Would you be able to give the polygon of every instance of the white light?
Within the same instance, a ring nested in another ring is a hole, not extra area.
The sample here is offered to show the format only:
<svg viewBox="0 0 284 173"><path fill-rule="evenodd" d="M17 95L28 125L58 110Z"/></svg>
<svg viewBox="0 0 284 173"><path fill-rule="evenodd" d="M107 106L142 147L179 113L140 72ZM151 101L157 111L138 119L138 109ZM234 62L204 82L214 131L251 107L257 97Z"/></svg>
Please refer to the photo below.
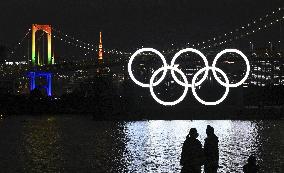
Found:
<svg viewBox="0 0 284 173"><path fill-rule="evenodd" d="M152 48L144 48L137 50L131 57L128 63L128 72L130 76L131 79L138 85L142 87L150 87L150 84L145 84L141 82L137 81L132 72L132 64L135 57L139 54L143 52L147 52L146 51L155 53L156 54L160 57L163 63L163 66L166 67L167 65L166 60L162 54L157 50ZM154 83L154 86L158 85L165 77L166 75L166 70L164 70L162 77L157 81Z"/></svg>
<svg viewBox="0 0 284 173"><path fill-rule="evenodd" d="M227 96L229 92L229 81L227 75L220 69L216 67L211 66L213 67L205 67L201 69L193 76L192 83L193 87L192 85L192 92L195 98L201 103L205 105L215 105L219 104L224 101L224 100ZM213 72L213 73L217 71L223 76L225 80L227 85L226 88L224 95L218 100L213 102L207 102L203 100L197 95L195 87L195 82L198 76L204 71L209 71L207 70L212 70Z"/></svg>
<svg viewBox="0 0 284 173"><path fill-rule="evenodd" d="M197 50L192 48L188 48L181 50L177 53L176 53L171 62L170 67L166 62L164 56L158 51L154 49L150 48L143 48L136 51L131 57L128 64L128 72L132 80L138 85L142 87L150 87L150 92L153 98L159 103L166 106L170 105L174 105L182 101L186 94L189 87L192 87L192 91L195 98L201 103L207 105L216 105L222 102L227 97L230 87L236 87L244 83L248 76L250 71L250 67L249 62L247 58L241 51L234 49L226 49L217 54L213 61L212 67L209 66L206 58L201 52ZM145 84L137 81L133 75L131 67L133 61L136 56L144 51L148 51L156 53L161 58L163 62L163 66L154 72L150 79L150 84ZM225 73L220 69L216 67L217 60L224 54L229 52L233 52L238 54L242 56L246 63L247 67L245 76L242 80L234 84L230 84L228 79ZM152 87L158 85L165 77L167 70L171 70L171 74L174 80L179 84L185 87L184 92L180 98L172 102L165 102L159 99L155 94ZM209 70L212 70L214 76L217 81L222 85L226 87L225 94L218 100L214 102L207 102L203 100L198 97L195 91L195 87L199 85L207 78ZM188 84L187 78L183 72L179 69L177 64L175 64L175 60L183 53L188 52L188 51L196 53L200 55L203 59L205 63L205 67L199 70L193 77L191 84ZM184 81L184 82L179 81L175 75L174 71L180 73ZM163 75L158 81L154 83L155 77L163 70ZM196 83L196 80L199 75L204 72L205 70L205 74L200 81ZM225 79L225 83L218 78L216 71L220 73Z"/></svg>
<svg viewBox="0 0 284 173"><path fill-rule="evenodd" d="M237 83L233 84L227 84L225 83L221 80L219 78L214 70L213 69L213 74L215 78L222 86L229 87L237 87L244 83L247 78L248 78L250 70L250 65L247 57L240 51L236 49L226 49L224 50L217 54L218 55L214 58L212 66L214 69L216 66L216 64L218 60L223 54L227 53L231 53L233 52L238 54L241 55L241 56L244 60L246 64L246 72L244 78Z"/></svg>
<svg viewBox="0 0 284 173"><path fill-rule="evenodd" d="M182 54L188 52L192 52L198 54L202 59L206 67L210 66L209 65L207 59L203 53L198 50L191 48L185 48L187 49L183 49L176 53L171 61L171 66L174 66L179 67L177 66L176 66L175 62L178 57ZM187 85L179 80L178 79L173 71L171 71L171 74L173 78L178 84L183 86L192 87L192 85L191 84L187 84ZM206 78L208 74L208 71L206 71L202 78L197 84L198 85L200 85Z"/></svg>
<svg viewBox="0 0 284 173"><path fill-rule="evenodd" d="M165 71L169 70L178 72L182 77L185 83L185 84L189 84L188 83L187 79L184 73L176 67L172 66L164 66L166 67L162 67L155 71L151 78L150 79L150 87L149 85L151 95L155 100L156 101L161 104L167 106L172 106L177 104L182 101L185 97L187 93L188 89L188 87L185 87L184 91L181 97L174 101L168 102L163 101L158 98L154 92L153 88L153 84L155 77L162 71L166 72Z"/></svg>

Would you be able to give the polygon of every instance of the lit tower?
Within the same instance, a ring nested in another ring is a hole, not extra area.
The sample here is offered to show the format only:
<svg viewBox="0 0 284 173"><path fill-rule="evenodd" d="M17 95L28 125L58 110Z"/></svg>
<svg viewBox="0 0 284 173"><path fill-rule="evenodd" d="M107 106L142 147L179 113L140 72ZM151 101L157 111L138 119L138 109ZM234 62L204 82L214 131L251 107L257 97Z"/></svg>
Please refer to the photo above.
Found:
<svg viewBox="0 0 284 173"><path fill-rule="evenodd" d="M103 51L102 38L102 34L100 31L100 38L99 45L98 58L99 63L102 63L103 61Z"/></svg>
<svg viewBox="0 0 284 173"><path fill-rule="evenodd" d="M52 30L51 25L44 25L32 24L32 49L31 60L32 66L38 66L49 65L54 64L54 52L52 56L51 33ZM30 79L30 91L32 91L36 88L43 89L45 89L48 96L52 96L52 74L51 72L37 71L31 71L27 74ZM39 47L37 44L36 37L36 32L40 30L47 34L47 58L44 52L45 47L43 41L42 49L43 53L41 57ZM47 84L41 87L36 85L36 78L45 78L47 83Z"/></svg>
<svg viewBox="0 0 284 173"><path fill-rule="evenodd" d="M54 57L52 57L51 42L51 25L43 25L33 24L32 27L32 65L38 65L43 66L41 65L46 65L54 64ZM46 61L44 61L43 57L39 57L39 55L36 55L36 33L39 29L40 30L44 31L47 35L47 64L45 63Z"/></svg>

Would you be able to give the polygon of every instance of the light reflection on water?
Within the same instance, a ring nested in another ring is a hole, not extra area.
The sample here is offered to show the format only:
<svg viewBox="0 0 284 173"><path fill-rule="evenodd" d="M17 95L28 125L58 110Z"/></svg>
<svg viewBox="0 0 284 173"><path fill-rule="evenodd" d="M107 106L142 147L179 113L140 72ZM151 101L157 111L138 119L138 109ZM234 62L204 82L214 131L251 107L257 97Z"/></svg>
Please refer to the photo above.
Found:
<svg viewBox="0 0 284 173"><path fill-rule="evenodd" d="M124 156L132 161L128 168L130 170L141 172L149 172L152 170L159 170L159 172L179 172L180 168L179 162L180 158L182 144L191 127L197 128L199 135L198 139L204 144L204 140L206 136L206 126L210 125L215 128L215 134L219 137L220 159L220 172L239 172L246 159L251 153L258 154L257 145L257 138L258 136L256 124L248 121L204 121L199 120L195 121L148 121L127 123L125 129L126 137L130 139L126 145L127 155Z"/></svg>
<svg viewBox="0 0 284 173"><path fill-rule="evenodd" d="M48 172L53 172L59 169L61 161L63 160L61 152L62 148L59 142L60 138L60 130L54 117L47 118L43 118L42 120L34 119L28 121L24 124L23 133L23 143L22 145L24 149L22 151L24 162L23 169L28 172L36 172L44 169L49 168Z"/></svg>
<svg viewBox="0 0 284 173"><path fill-rule="evenodd" d="M7 118L0 122L0 172L180 172L179 159L180 161L181 148L189 129L193 127L197 128L199 135L198 139L204 144L206 125L214 126L216 135L219 137L220 159L220 167L218 172L240 172L248 157L252 153L256 155L261 168L261 172L279 173L283 172L283 121L241 121L219 120L207 121L203 120L185 121L143 121L125 122L93 121L89 118L76 116L36 117L24 116L26 117L15 117Z"/></svg>

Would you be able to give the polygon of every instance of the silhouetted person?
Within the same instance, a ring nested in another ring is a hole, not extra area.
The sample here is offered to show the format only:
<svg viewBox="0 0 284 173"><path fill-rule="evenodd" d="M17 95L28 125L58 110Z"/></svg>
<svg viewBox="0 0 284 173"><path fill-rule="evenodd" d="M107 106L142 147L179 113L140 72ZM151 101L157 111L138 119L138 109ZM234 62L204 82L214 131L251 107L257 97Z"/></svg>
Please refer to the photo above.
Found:
<svg viewBox="0 0 284 173"><path fill-rule="evenodd" d="M183 144L180 163L183 166L181 172L184 173L200 173L201 171L201 166L203 162L203 152L201 142L197 139L198 135L196 128L191 128L188 136Z"/></svg>
<svg viewBox="0 0 284 173"><path fill-rule="evenodd" d="M256 157L252 155L250 157L249 155L248 162L247 164L243 166L243 172L246 173L257 173L259 171L259 167L260 166L256 165Z"/></svg>
<svg viewBox="0 0 284 173"><path fill-rule="evenodd" d="M218 138L214 133L214 128L209 125L208 125L206 130L207 138L205 139L204 148L205 161L204 165L204 169L205 173L217 173L218 165L219 161L219 157Z"/></svg>

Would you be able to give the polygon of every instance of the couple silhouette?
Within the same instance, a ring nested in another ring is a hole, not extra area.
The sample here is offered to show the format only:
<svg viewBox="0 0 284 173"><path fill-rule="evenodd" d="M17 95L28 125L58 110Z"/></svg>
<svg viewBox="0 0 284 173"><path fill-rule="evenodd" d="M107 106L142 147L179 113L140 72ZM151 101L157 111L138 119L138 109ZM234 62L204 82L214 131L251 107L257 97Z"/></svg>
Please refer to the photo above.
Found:
<svg viewBox="0 0 284 173"><path fill-rule="evenodd" d="M197 139L198 135L196 128L191 128L188 135L187 136L185 141L183 144L180 163L182 167L181 173L200 173L201 171L201 166L204 165L204 172L207 173L217 173L218 166L219 162L219 153L218 142L219 142L218 138L214 133L214 128L209 125L207 125L206 133L207 135L206 140L205 138L204 148L202 148L201 142Z"/></svg>

